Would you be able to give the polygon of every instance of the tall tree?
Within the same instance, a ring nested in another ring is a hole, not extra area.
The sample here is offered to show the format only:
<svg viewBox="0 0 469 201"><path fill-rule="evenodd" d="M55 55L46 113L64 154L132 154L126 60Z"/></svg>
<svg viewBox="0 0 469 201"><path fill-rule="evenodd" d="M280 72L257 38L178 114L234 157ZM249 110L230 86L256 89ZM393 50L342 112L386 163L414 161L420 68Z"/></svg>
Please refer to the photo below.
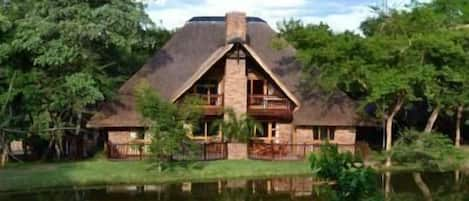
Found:
<svg viewBox="0 0 469 201"><path fill-rule="evenodd" d="M300 58L304 61L304 82L306 87L320 86L327 90L342 90L361 100L363 108L370 105L376 108L375 114L384 120L387 134L386 141L386 150L390 150L392 143L392 131L394 118L407 101L411 101L415 99L414 85L421 82L420 75L425 69L408 62L404 56L409 47L409 43L406 37L397 34L393 35L378 34L364 38L352 33L333 33L326 25L304 25L296 21L284 23L280 30L282 35L298 49Z"/></svg>
<svg viewBox="0 0 469 201"><path fill-rule="evenodd" d="M59 0L55 1L39 0L11 0L0 6L0 70L7 72L17 71L17 77L15 87L19 91L12 100L16 106L21 106L17 110L27 117L27 125L21 127L24 132L30 132L36 134L44 134L45 138L49 140L51 146L60 144L61 136L65 133L78 134L85 119L83 115L97 102L106 98L111 98L118 85L136 71L150 56L157 49L169 38L170 32L158 27L153 23L145 12L143 3L131 0L106 0L102 1L88 0ZM60 152L60 146L56 152Z"/></svg>
<svg viewBox="0 0 469 201"><path fill-rule="evenodd" d="M142 122L151 136L151 143L150 150L155 156L157 166L159 171L163 170L164 166L170 161L173 154L180 153L185 146L190 145L192 141L187 137L190 128L185 125L195 125L197 121L199 121L201 114L201 108L196 106L196 101L186 100L180 107L165 100L157 94L157 93L147 82L141 82L135 89L136 102L137 110L143 118Z"/></svg>

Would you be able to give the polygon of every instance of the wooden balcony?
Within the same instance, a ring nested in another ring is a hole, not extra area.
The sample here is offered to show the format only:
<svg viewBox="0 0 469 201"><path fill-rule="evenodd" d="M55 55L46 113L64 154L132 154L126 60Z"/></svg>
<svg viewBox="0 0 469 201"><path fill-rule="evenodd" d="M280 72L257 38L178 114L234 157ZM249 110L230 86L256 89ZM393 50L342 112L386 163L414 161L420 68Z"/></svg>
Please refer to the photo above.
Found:
<svg viewBox="0 0 469 201"><path fill-rule="evenodd" d="M198 95L198 97L200 97L202 101L202 105L204 113L204 115L211 116L218 116L223 114L223 94L213 94L209 95Z"/></svg>
<svg viewBox="0 0 469 201"><path fill-rule="evenodd" d="M277 97L279 96L259 95L248 95L248 114L254 117L265 119L278 119L291 120L292 116L292 108L290 102L287 98Z"/></svg>

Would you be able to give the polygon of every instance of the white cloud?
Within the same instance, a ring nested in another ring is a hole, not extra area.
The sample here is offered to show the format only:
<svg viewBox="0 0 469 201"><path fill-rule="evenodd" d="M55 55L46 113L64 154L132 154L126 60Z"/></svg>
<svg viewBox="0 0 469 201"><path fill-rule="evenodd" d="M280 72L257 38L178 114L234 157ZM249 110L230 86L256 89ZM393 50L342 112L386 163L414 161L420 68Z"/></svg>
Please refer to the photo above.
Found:
<svg viewBox="0 0 469 201"><path fill-rule="evenodd" d="M323 22L329 25L334 31L341 32L348 30L359 32L359 27L362 21L369 17L374 15L373 11L369 7L365 6L358 6L351 8L349 12L344 13L340 14L332 14L321 17L311 16L301 18L304 22L311 23L318 23Z"/></svg>
<svg viewBox="0 0 469 201"><path fill-rule="evenodd" d="M301 19L306 22L315 23L324 22L330 25L334 31L341 31L348 30L359 31L359 26L362 21L373 14L369 6L381 5L382 0L282 0L152 0L147 0L148 6L147 12L152 19L157 23L162 25L167 28L172 29L183 26L186 21L195 16L223 16L226 12L233 11L242 11L247 13L247 15L260 17L266 21L275 28L276 23L284 19L292 18ZM412 0L388 0L388 4L392 7L402 8ZM431 0L421 0L427 2Z"/></svg>
<svg viewBox="0 0 469 201"><path fill-rule="evenodd" d="M164 26L171 29L183 26L185 22L194 16L222 16L227 12L236 10L245 12L250 16L257 16L266 20L271 24L275 24L275 22L284 18L295 15L298 11L298 9L306 5L306 0L274 0L276 1L268 0L227 0L223 1L219 0L205 0L200 2L200 3L189 5L182 3L170 6L172 0L167 0L166 2L157 4L149 3L150 7L146 11L155 22L160 23Z"/></svg>

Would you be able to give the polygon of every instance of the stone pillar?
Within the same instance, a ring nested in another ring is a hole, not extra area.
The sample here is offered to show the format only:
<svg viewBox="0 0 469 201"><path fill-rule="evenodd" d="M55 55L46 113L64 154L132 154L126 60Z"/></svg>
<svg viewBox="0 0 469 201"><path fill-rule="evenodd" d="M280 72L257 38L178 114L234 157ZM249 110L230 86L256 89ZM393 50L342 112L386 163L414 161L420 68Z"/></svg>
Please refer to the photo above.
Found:
<svg viewBox="0 0 469 201"><path fill-rule="evenodd" d="M226 44L233 44L233 49L226 54L224 87L224 107L233 110L237 116L247 113L247 86L246 63L246 56L241 44L246 42L246 15L243 13L236 12L226 13ZM247 159L247 145L243 143L230 142L227 147L228 149L228 159Z"/></svg>
<svg viewBox="0 0 469 201"><path fill-rule="evenodd" d="M243 55L237 58L238 52L242 52L242 50L234 50L226 59L225 75L225 79L224 104L225 108L232 108L237 115L243 114L247 112L247 88L246 65L246 61ZM244 54L243 52L239 54Z"/></svg>
<svg viewBox="0 0 469 201"><path fill-rule="evenodd" d="M233 49L227 54L225 66L224 95L224 102L225 108L232 108L237 115L239 115L247 112L247 86L246 63L245 53L240 44L246 42L246 32L247 26L245 13L237 12L231 12L226 14L226 44L234 44Z"/></svg>

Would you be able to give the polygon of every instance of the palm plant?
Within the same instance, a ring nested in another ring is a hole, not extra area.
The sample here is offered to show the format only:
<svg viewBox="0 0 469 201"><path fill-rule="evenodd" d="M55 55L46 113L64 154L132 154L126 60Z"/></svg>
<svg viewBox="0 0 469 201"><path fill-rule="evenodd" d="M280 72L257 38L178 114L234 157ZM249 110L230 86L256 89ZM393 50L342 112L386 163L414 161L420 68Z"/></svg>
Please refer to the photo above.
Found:
<svg viewBox="0 0 469 201"><path fill-rule="evenodd" d="M226 115L224 119L216 120L213 125L210 129L215 130L219 129L222 133L222 137L224 141L233 142L233 141L242 142L247 142L252 135L255 129L259 131L259 132L263 132L262 126L255 120L251 117L246 114L237 115L232 109L226 109L225 112Z"/></svg>

